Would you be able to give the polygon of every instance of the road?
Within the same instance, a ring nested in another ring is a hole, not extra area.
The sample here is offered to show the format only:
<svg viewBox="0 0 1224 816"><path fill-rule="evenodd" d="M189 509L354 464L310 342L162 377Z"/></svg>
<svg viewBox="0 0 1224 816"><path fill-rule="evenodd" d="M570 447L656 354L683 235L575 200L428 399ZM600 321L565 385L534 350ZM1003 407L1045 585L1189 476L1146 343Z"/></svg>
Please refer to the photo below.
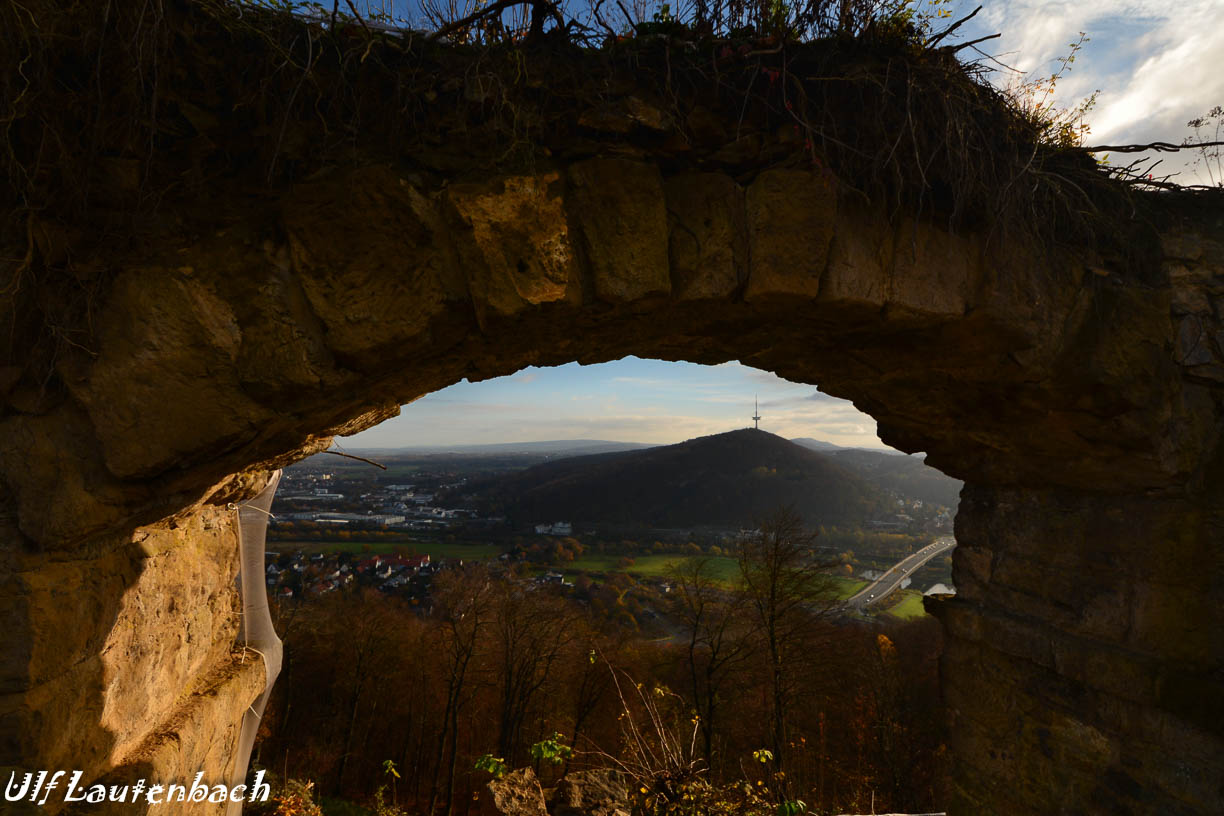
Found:
<svg viewBox="0 0 1224 816"><path fill-rule="evenodd" d="M886 597L899 587L903 580L908 577L931 559L946 552L957 545L953 536L944 536L902 560L886 571L884 575L847 600L846 606L862 609L879 601Z"/></svg>

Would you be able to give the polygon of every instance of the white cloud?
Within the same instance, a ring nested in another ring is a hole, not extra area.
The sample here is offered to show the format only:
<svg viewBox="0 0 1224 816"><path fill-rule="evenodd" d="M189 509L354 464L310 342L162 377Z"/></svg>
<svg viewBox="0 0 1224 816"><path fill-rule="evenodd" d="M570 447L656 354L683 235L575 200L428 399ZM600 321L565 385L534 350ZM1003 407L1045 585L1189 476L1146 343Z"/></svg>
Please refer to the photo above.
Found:
<svg viewBox="0 0 1224 816"><path fill-rule="evenodd" d="M1178 143L1191 134L1185 123L1224 101L1224 4L1221 0L1187 0L1175 4L1162 0L1079 0L1073 3L1042 0L1014 0L994 3L979 15L985 21L974 30L1002 34L1001 39L985 44L1005 62L1030 73L1030 77L1047 76L1057 69L1057 58L1065 55L1082 30L1092 39L1060 81L1055 96L1057 106L1071 108L1099 88L1096 108L1087 116L1093 144L1143 144L1158 140ZM1157 172L1185 171L1177 180L1182 183L1207 183L1206 173L1184 169L1198 156L1189 150L1167 155Z"/></svg>

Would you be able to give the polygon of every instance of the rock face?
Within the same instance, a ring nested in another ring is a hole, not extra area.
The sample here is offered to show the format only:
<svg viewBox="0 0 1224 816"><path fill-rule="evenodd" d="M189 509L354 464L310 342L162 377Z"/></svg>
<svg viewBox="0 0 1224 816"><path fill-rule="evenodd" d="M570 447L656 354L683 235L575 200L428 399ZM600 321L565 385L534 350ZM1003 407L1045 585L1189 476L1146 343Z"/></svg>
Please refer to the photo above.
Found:
<svg viewBox="0 0 1224 816"><path fill-rule="evenodd" d="M501 816L628 816L630 796L625 775L612 769L577 771L566 775L550 790L544 791L531 768L523 768L489 782L487 786L493 797L493 806Z"/></svg>
<svg viewBox="0 0 1224 816"><path fill-rule="evenodd" d="M911 222L881 249L877 228L825 193L810 197L800 262L775 228L783 200L818 183L806 170L775 169L746 184L712 174L691 181L718 195L696 202L685 182L618 160L444 190L419 189L384 166L335 173L292 190L263 241L234 243L224 236L186 247L175 266L133 266L110 287L100 318L98 355L62 364L69 395L43 412L9 410L0 422L0 474L6 494L4 761L14 767L86 767L100 777L150 755L159 771L198 763L219 776L232 730L257 683L246 670L227 676L234 633L232 514L218 506L260 487L264 470L393 414L398 404L462 378L481 379L535 365L614 359L629 354L710 362L737 359L853 399L877 418L882 437L968 482L957 522L956 599L931 604L949 631L944 682L954 721L955 802L967 812L1217 810L1221 803L1224 646L1212 621L1221 604L1223 457L1221 442L1223 246L1217 233L1169 234L1156 285L1066 260L1060 268L988 253L972 239ZM147 747L172 722L184 754ZM189 696L218 677L229 677L224 694ZM1003 274L1010 292L1042 293L1023 300L999 295ZM210 714L179 713L184 695ZM792 212L785 230L804 231Z"/></svg>
<svg viewBox="0 0 1224 816"><path fill-rule="evenodd" d="M550 798L550 809L552 816L628 816L630 798L629 785L626 776L613 768L571 772L557 782Z"/></svg>
<svg viewBox="0 0 1224 816"><path fill-rule="evenodd" d="M70 554L25 552L8 547L4 587L3 720L3 775L6 782L11 771L50 769L82 770L85 780L122 784L129 779L189 780L202 770L214 784L226 782L242 713L263 687L264 669L259 656L234 650L239 607L234 585L237 556L234 513L209 506L128 534L103 537ZM30 806L30 812L57 812L55 798L49 808ZM215 806L193 806L196 813L215 813Z"/></svg>
<svg viewBox="0 0 1224 816"><path fill-rule="evenodd" d="M622 94L572 127L583 139L510 171L463 163L434 143L407 157L347 142L292 183L243 186L245 176L274 177L242 156L286 125L235 119L230 176L212 182L213 164L169 168L201 197L166 198L130 246L91 242L74 270L107 269L90 290L87 342L64 343L40 371L22 360L0 361L0 776L9 769L82 768L92 780L132 775L223 778L241 714L262 688L262 665L235 655L233 502L259 492L268 471L397 413L400 405L464 378L477 381L536 365L601 362L629 355L710 363L737 360L852 400L876 419L882 439L967 482L957 522L956 598L929 604L947 628L943 681L953 724L953 813L1224 813L1224 639L1213 623L1224 600L1224 219L1218 211L1167 215L1159 247L1128 261L1093 245L1048 251L865 203L862 194L756 132L739 135L734 120L696 105L685 118L689 142L665 156L641 146L679 137L645 94ZM45 266L63 256L53 225L31 215L27 230ZM294 125L271 160L304 163L307 150ZM213 140L229 139L195 106L180 106ZM163 152L188 165L207 138ZM453 126L475 140L500 138L465 120ZM195 74L165 71L166 83ZM214 114L238 115L227 100Z"/></svg>
<svg viewBox="0 0 1224 816"><path fill-rule="evenodd" d="M510 772L501 778L489 782L487 787L492 795L494 808L503 816L548 816L543 792L532 768L523 768Z"/></svg>
<svg viewBox="0 0 1224 816"><path fill-rule="evenodd" d="M1220 694L1218 609L1220 600L1221 468L1216 461L1209 501L1198 503L1179 497L1068 496L1063 491L966 488L956 526L958 545L954 565L957 600L931 603L950 635L943 666L945 695L953 716L951 732L957 765L955 796L961 811L998 810L1003 796L1013 796L1031 812L1210 813L1220 806L1224 699Z"/></svg>

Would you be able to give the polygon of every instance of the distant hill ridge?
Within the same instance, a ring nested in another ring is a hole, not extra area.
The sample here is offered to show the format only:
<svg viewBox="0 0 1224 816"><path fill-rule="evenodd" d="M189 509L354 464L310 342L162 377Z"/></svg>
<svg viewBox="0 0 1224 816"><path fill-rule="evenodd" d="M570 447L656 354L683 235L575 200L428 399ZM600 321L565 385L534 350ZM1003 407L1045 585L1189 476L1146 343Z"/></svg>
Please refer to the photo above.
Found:
<svg viewBox="0 0 1224 816"><path fill-rule="evenodd" d="M848 467L874 484L903 496L956 509L963 482L952 478L925 464L925 455L908 455L893 449L876 449L839 446L829 442L808 438L797 438L790 441L805 447L834 456L837 462Z"/></svg>
<svg viewBox="0 0 1224 816"><path fill-rule="evenodd" d="M541 464L502 478L484 488L482 497L496 505L515 522L564 519L577 522L636 523L659 527L715 526L730 527L747 525L781 505L793 504L809 525L861 522L889 506L885 492L827 454L818 453L762 430L745 429L642 450L574 457Z"/></svg>
<svg viewBox="0 0 1224 816"><path fill-rule="evenodd" d="M412 446L358 449L362 453L437 455L451 454L466 455L488 455L519 454L569 456L618 451L639 450L652 447L652 444L603 440L578 439L574 440L551 440L532 442L511 442L501 443Z"/></svg>
<svg viewBox="0 0 1224 816"><path fill-rule="evenodd" d="M859 450L893 456L905 456L906 454L891 448L871 448L851 446L844 446L824 440L807 437L789 439L793 443L812 450L823 451Z"/></svg>

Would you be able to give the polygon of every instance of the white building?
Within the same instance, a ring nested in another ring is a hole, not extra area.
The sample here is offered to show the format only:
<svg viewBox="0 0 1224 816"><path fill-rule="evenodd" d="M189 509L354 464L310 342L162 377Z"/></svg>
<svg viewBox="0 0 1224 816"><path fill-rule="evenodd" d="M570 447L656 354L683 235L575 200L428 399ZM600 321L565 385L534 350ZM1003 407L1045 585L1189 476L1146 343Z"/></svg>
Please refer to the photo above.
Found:
<svg viewBox="0 0 1224 816"><path fill-rule="evenodd" d="M573 524L569 522L556 522L551 524L545 523L536 525L534 529L537 534L546 535L568 536L573 534Z"/></svg>

